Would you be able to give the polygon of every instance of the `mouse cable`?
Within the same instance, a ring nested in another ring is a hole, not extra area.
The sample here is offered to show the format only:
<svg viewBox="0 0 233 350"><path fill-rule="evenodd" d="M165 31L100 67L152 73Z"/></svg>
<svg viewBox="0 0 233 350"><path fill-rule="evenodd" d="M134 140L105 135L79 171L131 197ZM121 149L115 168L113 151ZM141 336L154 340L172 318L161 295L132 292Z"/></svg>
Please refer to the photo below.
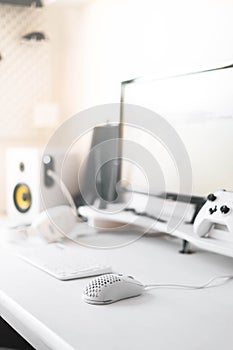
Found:
<svg viewBox="0 0 233 350"><path fill-rule="evenodd" d="M206 282L204 284L198 285L175 284L171 283L167 284L152 284L144 285L145 289L148 290L160 288L167 289L182 289L193 290L204 289L208 288L217 287L223 285L229 281L233 279L233 275L225 275L221 276L216 276L211 278Z"/></svg>

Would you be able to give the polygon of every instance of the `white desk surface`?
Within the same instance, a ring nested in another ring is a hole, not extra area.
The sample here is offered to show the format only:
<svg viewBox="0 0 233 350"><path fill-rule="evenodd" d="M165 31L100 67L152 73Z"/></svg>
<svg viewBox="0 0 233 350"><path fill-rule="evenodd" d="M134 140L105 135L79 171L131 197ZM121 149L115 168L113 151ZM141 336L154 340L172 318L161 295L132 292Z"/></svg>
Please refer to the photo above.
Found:
<svg viewBox="0 0 233 350"><path fill-rule="evenodd" d="M79 349L92 350L157 349L162 350L181 349L197 350L206 349L217 350L221 349L232 350L233 338L232 326L233 322L233 281L220 287L203 290L190 291L186 290L153 290L139 297L121 301L114 304L102 306L89 305L82 301L81 294L84 287L91 278L63 282L55 279L30 265L8 252L3 247L0 251L0 314L37 349L54 349L58 350ZM161 283L166 282L198 284L206 281L213 275L233 274L233 259L204 251L199 251L191 255L184 255L177 253L181 246L180 240L163 237L150 237L146 236L127 246L118 249L98 250L77 246L77 251L81 250L98 258L99 254L110 263L116 272L132 275L143 283Z"/></svg>

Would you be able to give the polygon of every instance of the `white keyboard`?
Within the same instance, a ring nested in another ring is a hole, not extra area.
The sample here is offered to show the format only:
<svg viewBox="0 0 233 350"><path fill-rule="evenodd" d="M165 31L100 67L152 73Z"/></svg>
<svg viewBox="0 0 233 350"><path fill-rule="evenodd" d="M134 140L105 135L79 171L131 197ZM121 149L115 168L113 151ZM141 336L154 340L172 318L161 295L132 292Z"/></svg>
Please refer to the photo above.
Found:
<svg viewBox="0 0 233 350"><path fill-rule="evenodd" d="M49 244L34 248L29 248L23 252L17 255L25 261L30 264L40 269L54 277L60 280L68 280L104 274L112 272L111 267L100 262L92 261L92 259L87 257L87 253L84 248L80 248L79 246L66 246L59 244Z"/></svg>

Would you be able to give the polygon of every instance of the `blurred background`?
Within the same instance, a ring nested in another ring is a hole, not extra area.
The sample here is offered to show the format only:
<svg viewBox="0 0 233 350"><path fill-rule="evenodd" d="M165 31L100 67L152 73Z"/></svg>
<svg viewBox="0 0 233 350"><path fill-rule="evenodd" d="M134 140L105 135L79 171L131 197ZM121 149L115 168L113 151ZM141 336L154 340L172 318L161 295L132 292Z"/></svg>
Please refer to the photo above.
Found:
<svg viewBox="0 0 233 350"><path fill-rule="evenodd" d="M0 5L0 169L0 213L4 215L6 208L5 150L9 147L27 146L45 146L49 138L63 121L82 110L96 105L120 101L120 82L152 72L167 75L177 71L190 71L233 59L233 2L228 0L179 0L175 1L169 0L52 0L36 1L37 5L24 6L31 1L1 0Z"/></svg>

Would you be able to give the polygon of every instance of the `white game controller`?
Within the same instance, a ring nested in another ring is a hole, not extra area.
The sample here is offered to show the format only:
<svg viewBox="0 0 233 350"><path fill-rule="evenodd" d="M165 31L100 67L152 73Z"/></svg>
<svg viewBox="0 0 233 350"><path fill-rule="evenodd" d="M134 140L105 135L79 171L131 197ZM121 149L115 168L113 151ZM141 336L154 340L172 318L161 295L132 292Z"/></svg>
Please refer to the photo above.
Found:
<svg viewBox="0 0 233 350"><path fill-rule="evenodd" d="M207 200L199 212L194 222L194 232L202 237L207 236L212 229L213 228L218 226L223 228L225 227L228 232L228 234L232 234L233 238L233 192L229 192L224 190L219 190L218 192L212 193L207 196Z"/></svg>

